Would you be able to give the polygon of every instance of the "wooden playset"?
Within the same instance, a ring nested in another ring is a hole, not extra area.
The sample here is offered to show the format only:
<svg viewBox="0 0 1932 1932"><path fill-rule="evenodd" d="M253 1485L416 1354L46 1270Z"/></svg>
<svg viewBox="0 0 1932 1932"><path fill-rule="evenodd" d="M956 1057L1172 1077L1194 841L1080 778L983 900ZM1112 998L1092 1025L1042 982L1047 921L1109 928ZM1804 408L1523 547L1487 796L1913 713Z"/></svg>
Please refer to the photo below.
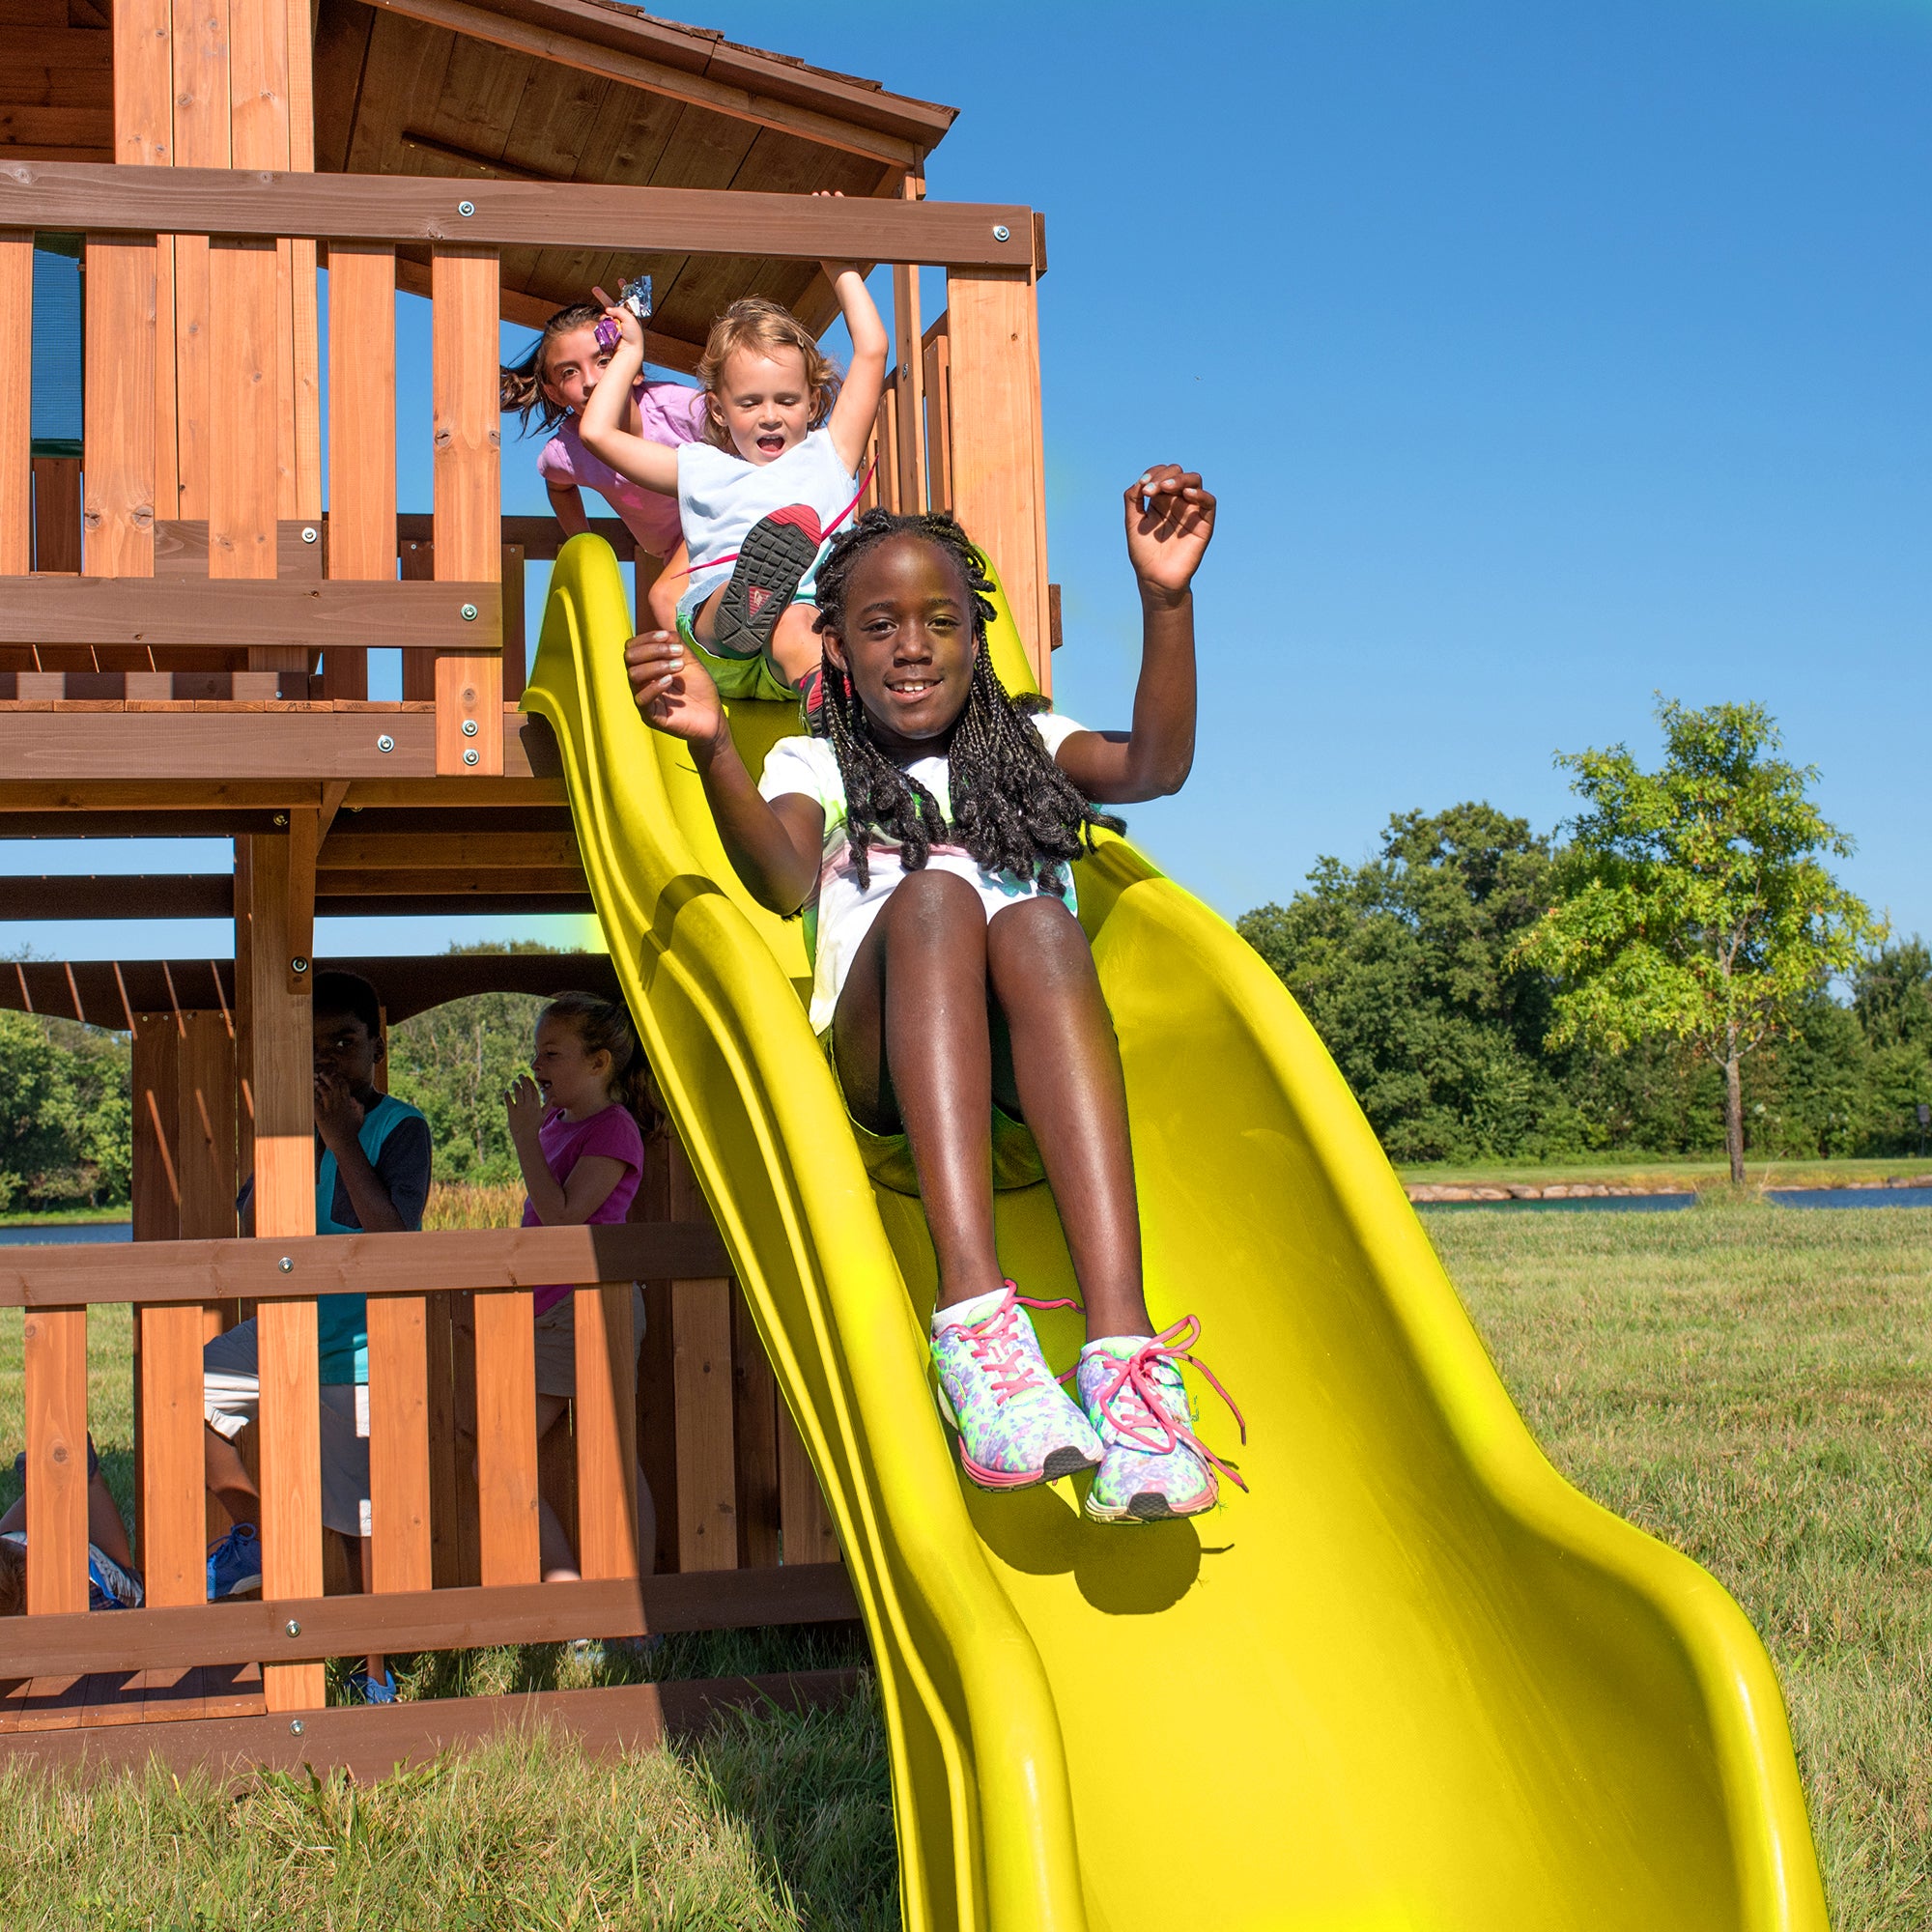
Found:
<svg viewBox="0 0 1932 1932"><path fill-rule="evenodd" d="M502 515L499 322L529 323L641 269L657 281L652 359L689 371L719 307L759 292L822 328L838 311L819 258L893 264L897 367L880 408L873 496L895 507L952 506L994 553L1042 686L1056 612L1045 571L1036 307L1043 231L1030 208L928 203L922 170L953 111L598 0L115 0L1 1L0 210L0 836L232 837L234 876L7 879L9 918L234 917L234 960L0 965L0 1004L129 1030L134 1037L134 1245L0 1249L0 1303L24 1310L29 1605L0 1635L0 1749L53 1760L350 1764L378 1771L514 1717L526 1699L327 1708L322 1658L847 1618L856 1611L826 1510L680 1148L660 1142L631 1227L315 1236L308 983L318 963L364 972L397 1019L472 991L615 987L598 954L314 961L315 916L588 910L589 900L553 746L516 708L526 670L524 566L556 554L554 522ZM200 1348L250 1306L260 1321L265 1577L261 1602L206 1604ZM368 1293L374 1591L326 1593L317 1450L316 1297ZM132 1304L141 1611L87 1615L85 1466L90 1315ZM747 1689L737 1682L553 1693L538 1702L588 1738L642 1740ZM398 508L397 291L429 299L432 509ZM534 1437L530 1284L574 1280L582 1379L567 1436ZM571 1474L582 1582L538 1582L536 1503L540 1457ZM77 256L84 316L67 369L34 368L36 273ZM657 1574L639 1581L630 1472L639 1452L658 1503ZM44 435L36 397L82 370L80 446ZM401 698L370 699L370 651L401 652ZM454 1423L465 1382L480 1403L473 1479ZM919 265L948 270L945 312L923 323ZM633 1378L629 1283L648 1284L642 1362ZM239 1238L235 1196L252 1176L255 1236ZM835 1694L815 1678L765 1686L782 1698ZM474 1356L452 1311L474 1296Z"/></svg>

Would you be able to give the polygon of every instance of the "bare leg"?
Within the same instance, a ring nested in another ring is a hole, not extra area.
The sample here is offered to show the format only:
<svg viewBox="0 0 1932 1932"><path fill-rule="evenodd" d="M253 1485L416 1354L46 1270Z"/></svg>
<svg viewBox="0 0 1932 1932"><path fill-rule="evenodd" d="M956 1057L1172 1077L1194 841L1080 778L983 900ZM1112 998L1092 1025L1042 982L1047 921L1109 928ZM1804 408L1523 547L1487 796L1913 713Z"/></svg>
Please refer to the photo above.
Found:
<svg viewBox="0 0 1932 1932"><path fill-rule="evenodd" d="M1090 1337L1152 1333L1144 1298L1140 1235L1122 1071L1117 1042L1086 937L1065 905L1041 896L998 911L989 924L986 946L987 970L1009 1035L1020 1111L1036 1134L1085 1304Z"/></svg>
<svg viewBox="0 0 1932 1932"><path fill-rule="evenodd" d="M235 1522L260 1529L261 1505L258 1488L233 1442L211 1428L204 1428L205 1482Z"/></svg>
<svg viewBox="0 0 1932 1932"><path fill-rule="evenodd" d="M103 1477L97 1470L90 1481L88 1491L88 1532L90 1542L123 1569L131 1572L134 1564L125 1525Z"/></svg>
<svg viewBox="0 0 1932 1932"><path fill-rule="evenodd" d="M952 873L927 870L912 874L893 893L855 955L835 1017L835 1052L854 1118L872 1131L908 1133L939 1269L939 1308L1000 1290L1004 1281L995 1247L990 1151L991 1054L987 1008L986 920L977 891Z"/></svg>
<svg viewBox="0 0 1932 1932"><path fill-rule="evenodd" d="M699 642L709 648L715 640L717 614L728 585L728 581L703 602L697 611L692 624L693 633Z"/></svg>
<svg viewBox="0 0 1932 1932"><path fill-rule="evenodd" d="M688 550L681 542L668 558L647 593L646 607L651 628L672 633L676 628L676 607L690 576Z"/></svg>
<svg viewBox="0 0 1932 1932"><path fill-rule="evenodd" d="M781 617L771 638L770 655L774 665L788 684L797 688L808 672L817 669L821 666L823 649L822 639L814 628L816 610L812 605L793 603Z"/></svg>

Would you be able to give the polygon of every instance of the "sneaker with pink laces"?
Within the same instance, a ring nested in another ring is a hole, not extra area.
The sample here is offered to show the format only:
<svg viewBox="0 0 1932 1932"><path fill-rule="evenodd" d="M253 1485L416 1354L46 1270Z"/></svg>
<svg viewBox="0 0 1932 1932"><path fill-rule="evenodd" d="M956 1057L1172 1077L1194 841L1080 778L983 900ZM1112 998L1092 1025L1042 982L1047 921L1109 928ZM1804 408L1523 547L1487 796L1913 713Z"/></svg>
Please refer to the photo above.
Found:
<svg viewBox="0 0 1932 1932"><path fill-rule="evenodd" d="M1156 1337L1115 1337L1091 1340L1081 1352L1076 1375L1081 1403L1104 1447L1104 1458L1083 1505L1088 1517L1106 1522L1151 1521L1199 1514L1216 1505L1220 1473L1246 1489L1237 1469L1209 1451L1194 1432L1195 1412L1177 1363L1192 1362L1233 1410L1245 1442L1245 1423L1216 1378L1188 1351L1200 1333L1198 1320L1190 1315Z"/></svg>
<svg viewBox="0 0 1932 1932"><path fill-rule="evenodd" d="M1026 1309L1073 1306L1070 1302L1025 1301L1009 1280L1000 1290L951 1307L934 1317L931 1341L942 1407L957 1434L961 1464L975 1484L988 1490L1019 1489L1060 1479L1098 1465L1102 1456L1101 1440L1048 1369Z"/></svg>
<svg viewBox="0 0 1932 1932"><path fill-rule="evenodd" d="M712 649L718 655L740 658L769 653L773 633L817 555L823 540L817 514L810 505L800 504L783 507L760 520L747 535L733 560L735 567L716 612Z"/></svg>

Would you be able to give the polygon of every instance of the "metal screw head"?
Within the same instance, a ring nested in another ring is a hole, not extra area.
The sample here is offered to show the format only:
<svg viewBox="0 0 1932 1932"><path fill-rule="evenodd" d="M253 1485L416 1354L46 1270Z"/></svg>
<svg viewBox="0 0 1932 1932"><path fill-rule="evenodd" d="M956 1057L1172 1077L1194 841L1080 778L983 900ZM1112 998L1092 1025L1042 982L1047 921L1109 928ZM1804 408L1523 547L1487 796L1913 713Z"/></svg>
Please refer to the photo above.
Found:
<svg viewBox="0 0 1932 1932"><path fill-rule="evenodd" d="M296 1638L299 1636L301 1628L298 1620L291 1618L285 1623L285 1634L291 1638Z"/></svg>
<svg viewBox="0 0 1932 1932"><path fill-rule="evenodd" d="M293 1272L294 1264L292 1257L284 1256L278 1259L278 1270L285 1273Z"/></svg>
<svg viewBox="0 0 1932 1932"><path fill-rule="evenodd" d="M475 766L480 760L480 751L474 747L467 747L463 753L463 762L469 766Z"/></svg>
<svg viewBox="0 0 1932 1932"><path fill-rule="evenodd" d="M288 814L285 812L273 814L271 823L278 828L285 828L289 822Z"/></svg>
<svg viewBox="0 0 1932 1932"><path fill-rule="evenodd" d="M1005 242L1010 240L1010 230L1006 224L994 224L992 231L993 238L996 242Z"/></svg>
<svg viewBox="0 0 1932 1932"><path fill-rule="evenodd" d="M474 738L478 732L478 726L476 721L469 719L465 719L462 724L461 729L464 736Z"/></svg>
<svg viewBox="0 0 1932 1932"><path fill-rule="evenodd" d="M296 955L291 960L291 969L293 973L298 976L306 974L309 969L309 961L307 957L300 955Z"/></svg>
<svg viewBox="0 0 1932 1932"><path fill-rule="evenodd" d="M295 1719L290 1721L290 1731L293 1736L299 1737L304 1734L305 1727L303 1721L299 1719Z"/></svg>
<svg viewBox="0 0 1932 1932"><path fill-rule="evenodd" d="M473 203L468 200L463 200L458 203L458 212L461 217L468 218L473 216L475 211Z"/></svg>
<svg viewBox="0 0 1932 1932"><path fill-rule="evenodd" d="M386 754L394 751L394 740L389 734L384 733L379 736L376 742L379 753Z"/></svg>
<svg viewBox="0 0 1932 1932"><path fill-rule="evenodd" d="M470 603L465 603L461 608L460 613L463 620L469 622L475 621L479 615L478 607Z"/></svg>
<svg viewBox="0 0 1932 1932"><path fill-rule="evenodd" d="M319 540L319 530L313 526L305 526L300 532L302 542L306 544L313 544Z"/></svg>

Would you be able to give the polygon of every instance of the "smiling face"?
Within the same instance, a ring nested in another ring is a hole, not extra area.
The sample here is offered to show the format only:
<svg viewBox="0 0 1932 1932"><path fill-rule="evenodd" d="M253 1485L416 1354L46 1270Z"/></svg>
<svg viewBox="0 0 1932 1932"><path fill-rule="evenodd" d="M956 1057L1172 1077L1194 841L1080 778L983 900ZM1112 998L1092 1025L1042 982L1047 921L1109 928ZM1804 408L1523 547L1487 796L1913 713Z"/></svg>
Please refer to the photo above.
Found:
<svg viewBox="0 0 1932 1932"><path fill-rule="evenodd" d="M601 1110L610 1103L611 1055L607 1051L587 1054L581 1033L565 1019L545 1019L536 1028L530 1069L547 1105L559 1106L574 1120Z"/></svg>
<svg viewBox="0 0 1932 1932"><path fill-rule="evenodd" d="M971 593L953 556L933 542L910 534L892 537L863 554L853 565L845 584L842 635L826 637L833 661L847 668L881 748L890 753L930 756L950 732L966 705L976 656Z"/></svg>
<svg viewBox="0 0 1932 1932"><path fill-rule="evenodd" d="M797 349L782 347L772 353L748 348L734 351L722 364L708 406L738 455L753 464L766 465L805 440L810 428L815 399L808 379L804 356Z"/></svg>
<svg viewBox="0 0 1932 1932"><path fill-rule="evenodd" d="M587 325L559 332L549 340L544 357L543 393L555 406L579 415L614 352L602 348L595 338L594 325Z"/></svg>

